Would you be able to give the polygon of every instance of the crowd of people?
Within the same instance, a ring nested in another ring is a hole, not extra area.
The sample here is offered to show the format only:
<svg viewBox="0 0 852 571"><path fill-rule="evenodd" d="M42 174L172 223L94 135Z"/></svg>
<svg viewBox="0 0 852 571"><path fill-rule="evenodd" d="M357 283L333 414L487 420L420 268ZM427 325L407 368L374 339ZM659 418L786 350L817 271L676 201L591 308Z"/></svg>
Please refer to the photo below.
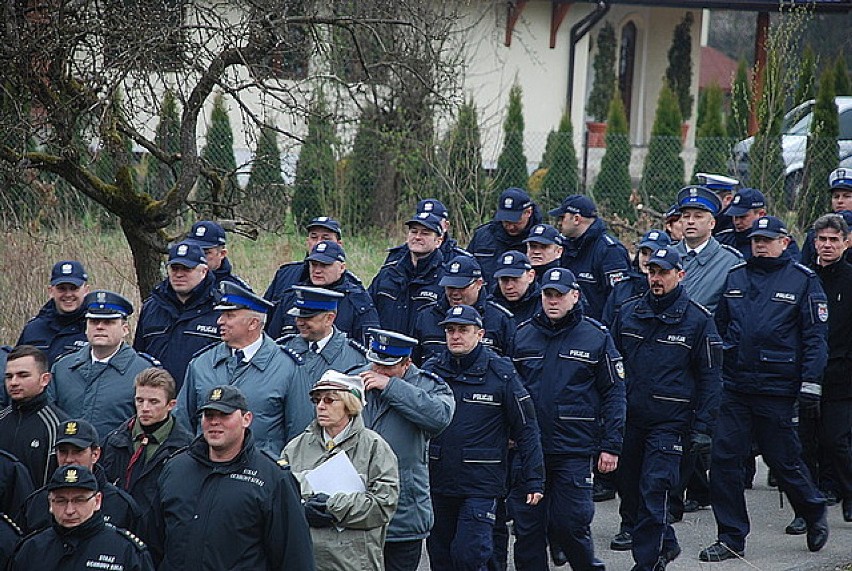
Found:
<svg viewBox="0 0 852 571"><path fill-rule="evenodd" d="M827 184L834 211L817 219L799 249L782 219L767 214L765 195L723 175L698 174L698 184L683 188L659 228L648 230L629 249L610 234L590 197L574 194L546 213L520 188L503 191L492 220L476 229L465 250L451 236L449 211L436 199L421 199L407 225L406 243L392 249L368 288L348 269L342 229L335 219L321 216L307 223L306 258L281 265L262 296L232 272L224 229L213 221L200 221L168 251L167 276L143 302L130 343L131 302L115 292L89 289L87 271L78 260L62 260L52 267L47 304L24 327L16 345L0 351L5 380L0 417L0 567L11 569L230 570L259 569L416 571L425 545L432 570L506 570L511 539L516 570L539 571L568 564L574 571L604 569L590 534L595 502L619 497L620 527L609 547L633 552L634 571L661 571L682 552L673 526L685 513L712 506L718 540L692 556L708 563L744 557L750 528L744 492L754 480L754 458L760 454L796 513L786 533L806 536L807 549L818 552L828 541L827 507L840 502L844 520L852 523L852 366L852 267L846 259L852 213L852 170L836 169Z"/></svg>

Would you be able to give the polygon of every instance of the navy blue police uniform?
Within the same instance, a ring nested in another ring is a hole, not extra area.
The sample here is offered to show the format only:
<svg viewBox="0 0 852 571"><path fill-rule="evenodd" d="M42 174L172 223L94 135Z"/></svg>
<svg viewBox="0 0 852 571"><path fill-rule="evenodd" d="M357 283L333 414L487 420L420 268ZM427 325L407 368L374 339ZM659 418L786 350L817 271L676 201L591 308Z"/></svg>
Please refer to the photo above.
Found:
<svg viewBox="0 0 852 571"><path fill-rule="evenodd" d="M495 283L492 292L492 298L494 302L509 310L512 314L515 327L532 317L541 307L540 288L538 280L533 280L519 299L512 301L506 298L499 286L500 277L519 277L533 268L526 254L515 251L509 251L501 256L495 276Z"/></svg>
<svg viewBox="0 0 852 571"><path fill-rule="evenodd" d="M415 216L423 212L433 214L444 220L449 220L449 212L441 202L436 199L429 198L421 200L417 203ZM448 232L445 232L439 248L443 254L445 261L459 255L470 255L470 253L459 246L458 242L450 236ZM388 253L383 265L409 255L410 251L406 243L388 249Z"/></svg>
<svg viewBox="0 0 852 571"><path fill-rule="evenodd" d="M208 249L226 246L226 237L224 228L220 225L212 221L199 221L194 224L184 240L185 243L199 246L206 252ZM249 291L253 291L251 287L241 278L233 273L233 266L227 256L223 258L219 267L212 271L215 279L217 288L224 282L233 283Z"/></svg>

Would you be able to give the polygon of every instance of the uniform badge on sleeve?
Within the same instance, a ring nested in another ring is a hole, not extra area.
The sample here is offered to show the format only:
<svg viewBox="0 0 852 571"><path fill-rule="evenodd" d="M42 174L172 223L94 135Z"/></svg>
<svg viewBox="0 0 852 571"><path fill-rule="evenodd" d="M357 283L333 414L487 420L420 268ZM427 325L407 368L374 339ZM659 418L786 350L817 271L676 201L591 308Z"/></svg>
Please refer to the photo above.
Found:
<svg viewBox="0 0 852 571"><path fill-rule="evenodd" d="M817 302L817 313L818 319L822 322L827 322L828 318L828 309L827 302Z"/></svg>
<svg viewBox="0 0 852 571"><path fill-rule="evenodd" d="M625 370L624 365L622 361L617 361L615 364L615 371L619 378L624 379L625 377Z"/></svg>

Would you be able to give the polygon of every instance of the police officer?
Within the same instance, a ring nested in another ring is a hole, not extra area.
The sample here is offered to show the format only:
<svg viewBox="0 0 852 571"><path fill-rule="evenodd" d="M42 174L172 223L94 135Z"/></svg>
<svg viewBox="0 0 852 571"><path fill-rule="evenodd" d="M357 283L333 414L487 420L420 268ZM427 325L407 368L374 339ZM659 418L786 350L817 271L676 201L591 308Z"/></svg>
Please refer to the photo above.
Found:
<svg viewBox="0 0 852 571"><path fill-rule="evenodd" d="M366 338L367 328L378 326L379 320L373 301L358 278L346 269L346 255L341 245L332 241L321 241L314 246L306 260L310 269L309 278L296 285L321 288L342 294L337 304L335 326L351 338L363 343ZM295 319L288 311L292 308L295 295L295 285L282 293L268 319L266 330L274 339L296 332Z"/></svg>
<svg viewBox="0 0 852 571"><path fill-rule="evenodd" d="M607 299L615 284L626 278L630 264L627 250L618 240L607 233L603 220L599 218L595 204L587 196L577 194L566 197L558 208L548 211L551 216L560 217L560 226L562 233L567 239L564 244L561 266L572 271L581 287L587 315L595 319L600 320Z"/></svg>
<svg viewBox="0 0 852 571"><path fill-rule="evenodd" d="M420 364L439 353L446 347L446 336L442 323L449 308L461 305L474 306L482 317L485 331L482 343L501 355L511 354L515 328L511 312L490 299L484 286L481 269L476 259L470 256L458 256L448 262L438 284L444 288L444 292L437 302L425 306L418 311L413 336L420 341L420 345L414 351L414 362Z"/></svg>
<svg viewBox="0 0 852 571"><path fill-rule="evenodd" d="M15 548L19 542L21 537L21 530L6 512L0 512L0 568L4 569L8 569L8 563Z"/></svg>
<svg viewBox="0 0 852 571"><path fill-rule="evenodd" d="M376 307L382 328L399 332L409 335L413 333L417 311L426 304L437 301L441 292L441 286L437 285L443 273L444 258L439 248L442 242L443 230L440 218L424 211L407 221L408 232L406 242L409 254L382 266L369 287L369 293Z"/></svg>
<svg viewBox="0 0 852 571"><path fill-rule="evenodd" d="M731 229L733 227L732 222L732 216L728 211L729 206L735 197L735 193L737 188L740 183L737 179L723 175L718 174L696 173L695 176L699 185L708 189L715 193L720 199L720 208L719 212L716 216L716 223L713 230L714 236L722 231Z"/></svg>
<svg viewBox="0 0 852 571"><path fill-rule="evenodd" d="M276 457L287 442L302 432L312 419L313 413L300 357L285 347L276 344L274 340L263 332L266 313L271 307L269 301L232 283L224 283L221 303L215 307L221 314L218 323L222 332L222 342L209 347L195 356L188 366L185 382L179 393L175 417L194 434L200 434L199 407L213 386L232 385L240 389L250 404L254 419L257 446Z"/></svg>
<svg viewBox="0 0 852 571"><path fill-rule="evenodd" d="M143 520L150 512L158 478L165 462L170 456L190 443L194 437L177 422L171 412L176 404L176 383L167 370L159 368L148 368L139 373L134 380L135 392L135 414L107 436L102 447L103 453L99 463L103 468L109 480L130 494L140 507Z"/></svg>
<svg viewBox="0 0 852 571"><path fill-rule="evenodd" d="M94 425L102 439L134 413L134 391L133 380L139 372L152 366L159 366L159 362L148 355L138 353L123 340L130 333L126 318L134 312L131 302L119 294L99 289L87 295L84 302L88 345L57 360L52 369L52 380L47 389L49 399L72 417L86 420Z"/></svg>
<svg viewBox="0 0 852 571"><path fill-rule="evenodd" d="M751 240L749 236L754 220L767 214L765 196L759 190L751 188L745 188L738 191L724 213L732 220L732 227L715 233L716 239L722 244L730 246L738 250L745 260L752 256L751 247ZM788 248L787 253L798 260L800 253L793 237Z"/></svg>
<svg viewBox="0 0 852 571"><path fill-rule="evenodd" d="M527 255L536 273L537 281L540 281L540 277L549 269L560 266L563 249L563 237L556 228L548 224L538 224L530 230L528 237L524 240Z"/></svg>
<svg viewBox="0 0 852 571"><path fill-rule="evenodd" d="M513 314L514 322L516 327L534 315L541 307L540 287L534 270L529 259L525 254L512 250L502 255L497 269L494 274L497 284L493 292L493 298L496 303L506 308Z"/></svg>
<svg viewBox="0 0 852 571"><path fill-rule="evenodd" d="M243 393L234 386L224 385L209 389L200 408L202 433L187 449L171 458L164 467L152 505L155 509L147 523L149 545L155 560L160 561L159 571L173 571L197 569L293 569L313 571L315 567L309 530L290 470L279 466L274 458L256 447L251 426L254 417Z"/></svg>
<svg viewBox="0 0 852 571"><path fill-rule="evenodd" d="M699 558L704 561L719 561L743 555L749 526L744 495L743 461L750 455L752 433L766 462L787 494L794 509L806 521L808 549L816 552L824 546L828 538L825 501L800 461L801 446L792 422L798 398L799 414L807 414L819 406L822 374L827 360L826 340L828 313L826 297L815 273L796 262L784 252L789 242L787 229L779 218L766 216L755 220L752 229L753 257L730 271L716 316L717 327L724 343L724 383L711 460L711 497L718 530L717 542L701 551Z"/></svg>
<svg viewBox="0 0 852 571"><path fill-rule="evenodd" d="M229 258L226 243L226 235L223 227L212 221L198 221L193 225L183 242L201 247L204 253L209 271L213 274L217 289L223 281L232 282L250 291L253 289L243 280L233 273L233 268Z"/></svg>
<svg viewBox="0 0 852 571"><path fill-rule="evenodd" d="M605 325L610 326L614 321L623 303L630 298L642 295L649 290L648 276L648 261L655 250L662 248L666 248L672 244L671 239L667 233L658 229L650 229L635 243L636 252L626 278L615 285L606 302L601 320Z"/></svg>
<svg viewBox="0 0 852 571"><path fill-rule="evenodd" d="M532 402L510 360L499 356L480 342L484 334L482 318L474 307L459 305L449 309L442 324L446 330L447 349L426 362L423 368L432 371L444 379L453 391L457 409L448 428L432 440L429 449L430 481L435 524L427 541L431 567L434 571L482 569L491 556L493 528L497 498L504 495L509 437L514 440L523 465L519 486L525 493L525 501L530 505L538 504L542 497L543 483L541 443Z"/></svg>
<svg viewBox="0 0 852 571"><path fill-rule="evenodd" d="M291 334L277 342L302 358L305 378L309 389L329 369L346 372L362 367L366 364L365 348L357 341L351 339L336 327L336 320L339 304L344 298L343 294L326 289L302 286L294 286L295 300L288 312L294 319L299 334Z"/></svg>
<svg viewBox="0 0 852 571"><path fill-rule="evenodd" d="M519 188L508 188L501 193L496 212L492 220L476 228L467 248L468 252L476 258L482 269L484 281L490 288L494 281L493 277L502 254L510 250L527 251L524 242L533 227L543 221L539 207L534 203L527 192Z"/></svg>
<svg viewBox="0 0 852 571"><path fill-rule="evenodd" d="M201 247L179 242L170 248L168 259L168 277L154 288L150 296L143 304L136 330L134 348L139 352L144 352L159 360L172 375L179 389L183 382L187 365L194 354L204 348L219 341L218 312L214 309L219 297L213 276L209 271Z"/></svg>
<svg viewBox="0 0 852 571"><path fill-rule="evenodd" d="M683 239L681 213L679 209L679 205L676 203L669 207L664 216L664 227L666 232L669 236L673 244L676 244Z"/></svg>
<svg viewBox="0 0 852 571"><path fill-rule="evenodd" d="M419 341L398 333L379 329L370 329L371 344L367 357L371 364L360 372L366 392L366 404L362 413L365 425L379 434L386 440L396 454L400 474L406 475L400 479L400 491L396 511L388 527L384 550L385 571L416 571L421 557L423 541L428 535L434 521L430 497L429 472L427 463L429 442L450 424L455 408L452 390L442 379L433 373L418 369L411 361L411 352Z"/></svg>
<svg viewBox="0 0 852 571"><path fill-rule="evenodd" d="M104 497L100 482L87 467L79 465L67 465L56 470L46 488L46 496L53 522L52 526L25 538L18 546L8 569L16 571L27 571L33 569L44 569L78 571L107 568L129 571L154 571L154 566L145 545L127 530L118 528L106 522L101 510Z"/></svg>
<svg viewBox="0 0 852 571"><path fill-rule="evenodd" d="M590 525L595 511L592 496L592 464L603 474L615 471L621 453L625 408L624 366L611 337L600 324L584 316L579 304L580 286L570 270L555 267L542 277L542 310L518 328L513 360L533 401L540 428L546 475L545 504L533 507L523 503L514 486L508 501L515 523L515 568L534 571L547 569L546 540L563 551L573 569L604 569L604 564L595 557Z"/></svg>
<svg viewBox="0 0 852 571"><path fill-rule="evenodd" d="M35 490L27 467L14 456L4 450L0 450L0 513L5 514L10 520L18 513L25 500Z"/></svg>
<svg viewBox="0 0 852 571"><path fill-rule="evenodd" d="M831 172L828 179L828 190L830 194L830 199L832 212L839 213L846 211L852 211L852 169L846 168L838 168ZM812 227L807 233L801 249L801 263L811 268L815 267L817 255L815 244L815 234ZM851 261L852 249L846 252L847 261Z"/></svg>
<svg viewBox="0 0 852 571"><path fill-rule="evenodd" d="M61 355L84 345L86 341L83 300L88 291L88 275L81 263L74 260L64 260L56 263L52 268L50 284L48 288L50 299L41 309L38 314L26 323L15 345L32 345L47 353L49 366Z"/></svg>
<svg viewBox="0 0 852 571"><path fill-rule="evenodd" d="M622 455L619 467L619 488L622 499L622 533L632 534L632 548L635 565L632 571L660 571L681 552L672 526L667 523L667 498L680 476L680 458L684 447L709 448L721 389L721 366L722 346L711 313L691 300L681 284L684 275L679 254L674 249L664 248L655 251L648 261L650 290L643 295L625 302L612 327L612 334L618 349L623 356L629 382L627 394L627 417Z"/></svg>
<svg viewBox="0 0 852 571"><path fill-rule="evenodd" d="M57 428L69 415L49 401L46 388L51 378L45 353L31 345L20 345L10 352L5 371L5 385L12 403L0 412L0 448L12 454L26 466L34 485L41 487L45 484L57 466L54 451Z"/></svg>
<svg viewBox="0 0 852 571"><path fill-rule="evenodd" d="M82 466L93 473L98 483L98 488L102 496L101 511L106 521L115 526L135 532L139 529L140 509L130 495L108 482L103 468L97 463L102 454L97 433L91 424L82 419L69 419L59 425L55 447L57 460L60 468L71 466ZM48 486L44 486L34 492L26 499L16 520L26 534L51 526L51 517L48 500L49 492Z"/></svg>
<svg viewBox="0 0 852 571"><path fill-rule="evenodd" d="M419 201L416 206L415 216L422 213L432 214L436 216L440 219L443 232L443 238L440 249L446 261L458 255L470 255L467 251L460 247L457 241L450 236L450 221L449 212L444 204L438 200L433 198L428 198ZM384 263L386 264L409 254L407 244L402 244L388 250L388 254Z"/></svg>

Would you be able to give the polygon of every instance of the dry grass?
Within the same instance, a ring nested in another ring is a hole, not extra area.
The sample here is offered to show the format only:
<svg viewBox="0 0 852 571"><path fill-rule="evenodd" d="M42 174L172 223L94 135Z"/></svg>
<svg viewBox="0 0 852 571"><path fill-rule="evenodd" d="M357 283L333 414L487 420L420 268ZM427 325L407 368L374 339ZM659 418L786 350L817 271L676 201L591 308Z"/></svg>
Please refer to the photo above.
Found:
<svg viewBox="0 0 852 571"><path fill-rule="evenodd" d="M89 272L91 288L112 290L127 296L138 310L141 302L137 289L130 251L120 231L64 227L53 231L42 230L37 232L20 229L6 232L0 246L0 291L4 292L3 312L0 316L0 343L14 344L23 326L47 300L47 286L52 265L60 259L79 259ZM264 292L276 270L281 264L304 257L304 237L266 234L255 241L239 236L229 235L229 255L237 273L260 293ZM399 242L400 237L380 236L369 238L344 236L344 246L347 252L348 267L368 285L384 259L386 248ZM134 315L131 319L131 329L135 324Z"/></svg>

